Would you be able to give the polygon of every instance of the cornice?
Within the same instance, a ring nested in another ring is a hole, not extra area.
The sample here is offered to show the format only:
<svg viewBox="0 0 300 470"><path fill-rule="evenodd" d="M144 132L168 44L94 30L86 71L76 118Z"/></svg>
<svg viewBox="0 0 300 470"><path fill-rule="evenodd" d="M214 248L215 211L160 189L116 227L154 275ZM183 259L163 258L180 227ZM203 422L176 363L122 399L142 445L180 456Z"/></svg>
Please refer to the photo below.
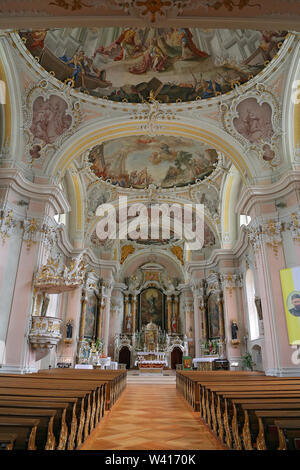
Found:
<svg viewBox="0 0 300 470"><path fill-rule="evenodd" d="M300 170L288 171L279 181L278 181L270 185L260 185L247 187L245 188L241 197L236 206L236 213L241 214L243 213L248 214L251 209L253 205L259 202L268 202L273 201L278 198L283 197L287 195L297 189L300 189Z"/></svg>
<svg viewBox="0 0 300 470"><path fill-rule="evenodd" d="M300 32L300 17L295 15L277 15L265 17L264 16L246 17L221 16L215 17L201 16L197 15L187 15L176 18L167 18L163 17L155 22L155 27L198 27L206 29L216 28L233 29L248 29L265 30L267 20L269 30L292 30L296 32ZM60 16L56 16L26 15L24 11L23 14L13 16L5 15L0 15L0 29L23 29L27 28L38 29L44 28L83 27L101 27L120 26L145 27L145 18L136 18L125 15L106 15L84 16L80 15L76 16L70 16L70 12ZM148 22L147 25L152 26Z"/></svg>
<svg viewBox="0 0 300 470"><path fill-rule="evenodd" d="M188 274L192 275L200 270L206 270L216 268L221 261L232 260L238 260L244 253L247 250L249 242L248 239L248 233L245 227L241 226L239 233L239 237L232 249L217 249L213 251L209 259L201 261L191 261L186 263L186 267Z"/></svg>
<svg viewBox="0 0 300 470"><path fill-rule="evenodd" d="M0 168L0 188L9 188L13 190L22 197L27 197L31 199L51 203L57 213L65 213L69 212L71 208L63 192L59 186L51 184L40 184L31 182L24 178L24 177L20 171L16 169L12 169Z"/></svg>

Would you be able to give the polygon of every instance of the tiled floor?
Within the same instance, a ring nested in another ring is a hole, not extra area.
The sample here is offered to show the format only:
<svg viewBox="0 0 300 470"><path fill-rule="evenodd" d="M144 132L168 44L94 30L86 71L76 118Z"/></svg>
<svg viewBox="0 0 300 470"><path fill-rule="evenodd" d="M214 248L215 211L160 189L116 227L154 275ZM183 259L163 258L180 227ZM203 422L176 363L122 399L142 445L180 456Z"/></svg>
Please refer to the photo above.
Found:
<svg viewBox="0 0 300 470"><path fill-rule="evenodd" d="M122 396L85 442L80 450L220 450L225 449L199 417L199 413L195 413L176 390L175 385L128 384Z"/></svg>

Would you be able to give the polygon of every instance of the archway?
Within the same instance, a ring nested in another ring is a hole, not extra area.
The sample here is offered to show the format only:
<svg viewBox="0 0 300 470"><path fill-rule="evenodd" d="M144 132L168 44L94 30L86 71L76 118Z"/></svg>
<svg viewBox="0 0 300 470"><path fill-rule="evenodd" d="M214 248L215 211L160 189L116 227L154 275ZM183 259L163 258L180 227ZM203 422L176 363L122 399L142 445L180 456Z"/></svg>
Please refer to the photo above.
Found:
<svg viewBox="0 0 300 470"><path fill-rule="evenodd" d="M176 369L176 364L182 364L182 358L183 354L181 349L177 347L176 347L172 350L171 355L171 367L172 369Z"/></svg>
<svg viewBox="0 0 300 470"><path fill-rule="evenodd" d="M125 347L122 347L119 353L119 363L122 364L126 364L126 369L130 369L130 356L131 354L129 348Z"/></svg>

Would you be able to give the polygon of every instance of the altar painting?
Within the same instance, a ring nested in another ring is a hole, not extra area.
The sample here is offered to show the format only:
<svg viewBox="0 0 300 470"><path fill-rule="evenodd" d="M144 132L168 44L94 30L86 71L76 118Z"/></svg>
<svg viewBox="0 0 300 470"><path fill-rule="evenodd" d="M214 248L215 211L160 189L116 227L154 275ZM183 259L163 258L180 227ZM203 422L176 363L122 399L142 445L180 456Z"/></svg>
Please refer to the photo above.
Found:
<svg viewBox="0 0 300 470"><path fill-rule="evenodd" d="M210 339L220 337L220 316L219 307L217 299L217 294L212 294L208 297L207 304L208 328L208 335Z"/></svg>
<svg viewBox="0 0 300 470"><path fill-rule="evenodd" d="M141 297L140 310L141 326L146 325L151 322L155 324L162 329L164 328L163 315L163 308L164 304L163 299L163 293L159 290L155 288L151 288L144 290L141 294L140 299Z"/></svg>
<svg viewBox="0 0 300 470"><path fill-rule="evenodd" d="M93 295L88 296L88 299L86 307L85 323L84 332L84 337L88 338L92 338L94 336L95 326L96 317L97 305L96 297L93 293Z"/></svg>

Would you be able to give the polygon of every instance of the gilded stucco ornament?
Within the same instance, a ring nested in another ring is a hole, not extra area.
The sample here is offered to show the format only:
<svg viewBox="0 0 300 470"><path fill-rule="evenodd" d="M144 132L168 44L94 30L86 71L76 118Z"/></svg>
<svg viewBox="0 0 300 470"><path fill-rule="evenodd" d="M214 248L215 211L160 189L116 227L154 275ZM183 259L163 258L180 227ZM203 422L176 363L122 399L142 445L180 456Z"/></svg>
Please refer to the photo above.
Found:
<svg viewBox="0 0 300 470"><path fill-rule="evenodd" d="M238 287L242 287L243 283L242 274L238 273L234 273L228 272L230 273L222 273L220 276L221 281L223 288L228 290L230 296L232 296L233 289L237 288Z"/></svg>
<svg viewBox="0 0 300 470"><path fill-rule="evenodd" d="M49 257L45 265L43 265L34 277L34 287L41 291L52 293L58 293L75 289L83 284L84 282L86 271L86 265L84 259L84 254L82 254L71 259L68 266L61 263L60 258L56 259Z"/></svg>
<svg viewBox="0 0 300 470"><path fill-rule="evenodd" d="M13 217L13 211L11 210L1 210L0 215L0 236L2 240L3 245L4 245L6 241L12 234L13 230L16 225L16 222Z"/></svg>
<svg viewBox="0 0 300 470"><path fill-rule="evenodd" d="M300 227L299 214L295 213L291 213L289 222L287 224L287 228L291 233L292 238L295 240L300 244Z"/></svg>
<svg viewBox="0 0 300 470"><path fill-rule="evenodd" d="M272 246L274 254L277 258L278 254L278 248L282 241L282 233L285 228L285 224L279 220L271 219L264 221L260 224L250 224L246 229L248 233L248 237L251 244L254 250L257 251L261 246L264 241L268 245Z"/></svg>

